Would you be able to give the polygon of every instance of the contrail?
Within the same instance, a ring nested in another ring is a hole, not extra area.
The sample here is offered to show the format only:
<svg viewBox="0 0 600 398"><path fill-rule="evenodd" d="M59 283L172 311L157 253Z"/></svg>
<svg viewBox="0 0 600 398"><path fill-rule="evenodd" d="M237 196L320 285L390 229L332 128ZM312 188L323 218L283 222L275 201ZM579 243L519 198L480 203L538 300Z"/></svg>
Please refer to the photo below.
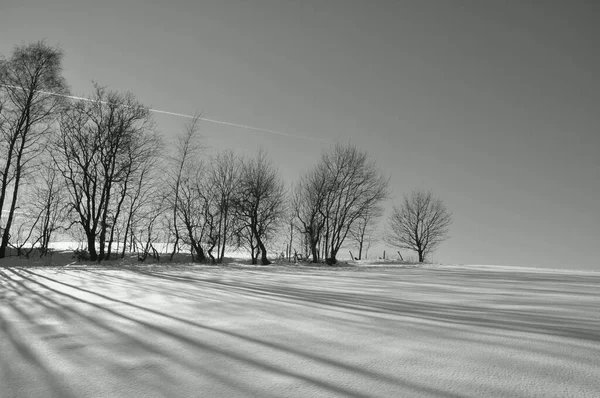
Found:
<svg viewBox="0 0 600 398"><path fill-rule="evenodd" d="M167 115L199 120L211 123L218 124L251 130L263 132L290 137L293 138L328 143L332 143L329 141L306 136L297 135L289 133L257 127L230 122L200 117L179 113L156 109L148 108L149 112L159 113ZM62 94L38 90L36 91L43 94L62 97L74 100L78 100L92 102L96 102L96 101L88 98ZM0 86L27 91L26 89L17 86L2 84L0 82ZM100 101L101 103L106 104L106 101Z"/></svg>

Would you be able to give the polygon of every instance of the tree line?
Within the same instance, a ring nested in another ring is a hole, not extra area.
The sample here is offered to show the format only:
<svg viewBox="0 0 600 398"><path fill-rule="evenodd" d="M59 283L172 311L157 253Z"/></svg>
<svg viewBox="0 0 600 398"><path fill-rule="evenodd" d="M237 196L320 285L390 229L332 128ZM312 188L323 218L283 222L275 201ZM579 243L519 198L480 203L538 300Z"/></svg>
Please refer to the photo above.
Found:
<svg viewBox="0 0 600 398"><path fill-rule="evenodd" d="M27 256L35 249L45 256L56 233L66 233L86 243L85 256L92 261L104 261L137 252L140 260L161 255L159 244L166 244L170 261L180 251L190 251L193 261L222 263L227 251L245 249L249 252L253 263L270 264L268 252L285 243L285 256L336 264L341 249L352 246L360 259L374 241L383 237L375 232L383 214L383 204L389 197L389 180L365 152L352 145L335 145L323 153L318 163L303 174L294 186L286 187L278 170L262 149L254 156L243 156L229 150L207 156L198 129L198 117L189 123L168 151L164 151L165 142L157 130L150 111L130 93L120 93L95 84L93 93L87 100L72 100L67 83L62 74L62 51L42 41L16 47L10 57L0 59L0 258L7 256L10 249ZM388 222L390 231L382 238L391 246L415 251L422 262L448 235L451 217L443 203L429 192L416 191L393 210Z"/></svg>

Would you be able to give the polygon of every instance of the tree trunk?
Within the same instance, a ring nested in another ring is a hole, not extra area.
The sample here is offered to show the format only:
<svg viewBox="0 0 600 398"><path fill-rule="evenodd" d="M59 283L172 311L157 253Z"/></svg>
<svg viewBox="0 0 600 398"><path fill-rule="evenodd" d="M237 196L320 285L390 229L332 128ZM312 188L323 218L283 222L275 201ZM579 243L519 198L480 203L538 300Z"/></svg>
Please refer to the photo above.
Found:
<svg viewBox="0 0 600 398"><path fill-rule="evenodd" d="M291 260L291 255L293 243L293 226L294 228L293 222L294 221L290 222L290 237L287 255L288 257L288 262L292 261Z"/></svg>
<svg viewBox="0 0 600 398"><path fill-rule="evenodd" d="M176 254L180 238L178 229L175 226L175 239L173 245L173 249L170 255L169 261L172 261L175 254Z"/></svg>
<svg viewBox="0 0 600 398"><path fill-rule="evenodd" d="M317 242L311 240L311 244L312 260L313 263L317 263L319 262L319 258L317 246Z"/></svg>
<svg viewBox="0 0 600 398"><path fill-rule="evenodd" d="M221 263L223 262L225 251L225 236L224 236L222 244L220 251L220 252L218 255L218 262ZM224 235L226 233L225 229L224 231Z"/></svg>
<svg viewBox="0 0 600 398"><path fill-rule="evenodd" d="M257 253L256 248L252 247L251 250L251 263L252 265L256 265L257 263L258 251Z"/></svg>
<svg viewBox="0 0 600 398"><path fill-rule="evenodd" d="M226 243L227 245L227 240L229 217L229 213L228 209L224 209L224 211L222 215L223 223L222 234L219 235L223 235L222 236L222 240L219 252L218 251L217 259L218 263L222 263L224 258Z"/></svg>
<svg viewBox="0 0 600 398"><path fill-rule="evenodd" d="M0 258L4 258L6 253L6 248L7 248L10 236L10 231L14 218L14 214L16 207L18 195L19 186L21 175L21 167L20 163L21 159L20 153L17 159L15 185L13 191L11 203L7 220L4 229L0 246Z"/></svg>
<svg viewBox="0 0 600 398"><path fill-rule="evenodd" d="M114 240L114 229L115 231L114 224L113 225L110 231L109 238L108 242L106 255L106 259L108 259L111 257L112 253L112 247Z"/></svg>
<svg viewBox="0 0 600 398"><path fill-rule="evenodd" d="M125 258L125 254L127 245L127 242L129 238L129 229L130 229L129 225L129 221L128 221L126 226L125 231L123 242L123 246L121 252L121 258Z"/></svg>
<svg viewBox="0 0 600 398"><path fill-rule="evenodd" d="M208 255L210 259L211 264L216 264L217 261L212 253L217 243L216 240L212 240L211 245L207 250L206 252ZM217 255L218 257L218 254Z"/></svg>
<svg viewBox="0 0 600 398"><path fill-rule="evenodd" d="M329 265L333 265L337 263L336 254L337 256L337 251L332 251L329 258L327 259L326 260Z"/></svg>
<svg viewBox="0 0 600 398"><path fill-rule="evenodd" d="M14 150L18 140L19 134L22 134L22 131L26 118L24 113L22 113L15 131L10 139L8 148L6 161L4 169L2 173L2 182L0 192L0 215L3 211L8 187L10 183L9 178L10 167L12 166ZM1 245L0 250L0 258L4 258L7 245ZM33 90L31 90L27 101L26 107L30 107L31 100L34 94ZM4 240L4 234L8 237L10 236L10 228L5 227L2 240ZM20 173L17 173L17 180L20 176ZM15 187L18 187L18 182L16 182ZM20 160L16 162L20 165ZM21 153L22 149L17 152Z"/></svg>
<svg viewBox="0 0 600 398"><path fill-rule="evenodd" d="M198 260L200 262L205 262L206 260L206 256L202 247L198 246L197 250Z"/></svg>
<svg viewBox="0 0 600 398"><path fill-rule="evenodd" d="M259 248L261 256L261 261L262 265L267 265L271 264L267 257L267 252L265 247L261 239L260 239L257 234L257 244Z"/></svg>
<svg viewBox="0 0 600 398"><path fill-rule="evenodd" d="M98 258L97 256L98 261L101 261L105 259L105 254L106 234L106 229L105 225L101 225L101 230L99 236L99 249Z"/></svg>
<svg viewBox="0 0 600 398"><path fill-rule="evenodd" d="M133 227L130 226L129 231L129 237L130 235L129 242L129 251L131 254L134 250L134 241L135 237L134 234ZM168 242L167 240L167 244L168 246Z"/></svg>
<svg viewBox="0 0 600 398"><path fill-rule="evenodd" d="M98 259L98 255L96 251L95 244L95 238L94 234L90 232L86 232L87 241L88 247L88 251L90 258L91 261L95 261Z"/></svg>
<svg viewBox="0 0 600 398"><path fill-rule="evenodd" d="M40 257L44 256L48 253L50 240L51 238L51 232L50 232L47 219L45 219L44 222L42 230L41 251L41 253Z"/></svg>
<svg viewBox="0 0 600 398"><path fill-rule="evenodd" d="M192 249L196 254L196 262L205 262L206 260L206 256L203 249L202 248L200 243L195 242L195 240L192 240L191 245Z"/></svg>
<svg viewBox="0 0 600 398"><path fill-rule="evenodd" d="M359 245L358 260L361 260L362 259L363 245L363 239L361 238Z"/></svg>

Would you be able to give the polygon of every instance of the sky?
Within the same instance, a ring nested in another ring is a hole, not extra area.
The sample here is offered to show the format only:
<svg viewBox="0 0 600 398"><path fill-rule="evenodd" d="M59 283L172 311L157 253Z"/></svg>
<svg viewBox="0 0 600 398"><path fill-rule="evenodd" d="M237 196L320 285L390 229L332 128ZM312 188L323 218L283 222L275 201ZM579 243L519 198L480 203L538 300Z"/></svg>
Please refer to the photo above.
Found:
<svg viewBox="0 0 600 398"><path fill-rule="evenodd" d="M559 268L600 269L600 208L599 116L600 106L600 52L598 48L600 5L593 1L456 1L252 0L159 1L138 0L0 0L0 55L9 56L14 46L43 39L64 49L64 74L74 95L90 96L93 80L112 89L133 92L141 102L152 108L273 130L304 137L299 138L204 122L199 126L210 152L228 148L249 155L264 147L290 186L317 161L330 142L350 143L369 153L390 179L391 198L386 205L387 213L414 189L427 189L443 200L454 216L450 238L431 256L433 261L454 264L496 264ZM157 113L157 126L168 140L181 132L188 119ZM383 246L373 250L370 256L380 256Z"/></svg>

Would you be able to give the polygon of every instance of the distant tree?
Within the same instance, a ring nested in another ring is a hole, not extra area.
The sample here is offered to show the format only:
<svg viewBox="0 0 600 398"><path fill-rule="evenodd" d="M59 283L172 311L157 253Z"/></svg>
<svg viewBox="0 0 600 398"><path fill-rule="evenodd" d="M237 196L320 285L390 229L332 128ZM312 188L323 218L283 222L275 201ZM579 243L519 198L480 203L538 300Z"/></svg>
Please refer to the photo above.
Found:
<svg viewBox="0 0 600 398"><path fill-rule="evenodd" d="M40 218L39 214L20 213L22 212L15 213L14 233L9 242L9 247L15 250L17 256L22 256L29 257L31 253L34 249L38 242L35 238L34 234L36 229L39 224Z"/></svg>
<svg viewBox="0 0 600 398"><path fill-rule="evenodd" d="M251 251L252 263L256 264L259 255L264 266L272 263L268 260L266 242L272 239L280 227L285 216L286 207L285 202L286 198L284 184L276 168L266 157L266 153L261 150L255 159L246 159L242 161L239 185L233 201L236 215L239 221L238 234L239 239L247 242Z"/></svg>
<svg viewBox="0 0 600 398"><path fill-rule="evenodd" d="M185 174L193 173L197 174L195 168L200 154L204 148L201 142L201 136L198 130L198 126L200 118L197 116L188 124L185 127L184 133L178 137L175 147L175 153L170 159L170 168L166 175L167 178L165 184L168 190L167 201L169 205L171 213L170 225L171 233L174 238L173 247L170 256L171 261L179 249L179 245L181 238L179 223L181 216L180 212L181 200L182 181L187 179L189 182L191 178Z"/></svg>
<svg viewBox="0 0 600 398"><path fill-rule="evenodd" d="M369 248L378 238L376 231L380 219L382 215L382 208L379 206L375 206L368 211L362 216L358 218L353 226L350 230L350 236L352 243L358 246L358 260L362 260L364 252L366 258Z"/></svg>
<svg viewBox="0 0 600 398"><path fill-rule="evenodd" d="M68 94L67 84L62 75L62 50L46 45L43 41L17 47L9 60L0 59L0 212L3 219L0 246L0 258L5 257L11 234L11 229L18 203L21 186L30 161L43 150L47 136L52 130L55 118L63 109L66 100L60 94ZM49 95L49 91L59 95ZM8 210L4 207L8 203Z"/></svg>
<svg viewBox="0 0 600 398"><path fill-rule="evenodd" d="M311 170L301 177L299 182L294 189L292 199L292 210L296 221L294 224L297 228L299 232L304 238L305 245L308 249L303 252L306 257L310 251L313 263L318 263L320 259L320 252L318 248L325 225L325 217L322 210L325 206L325 201L329 193L327 190L329 176L323 164L320 164L312 170Z"/></svg>
<svg viewBox="0 0 600 398"><path fill-rule="evenodd" d="M37 226L37 241L39 245L41 257L48 254L50 243L55 232L62 228L66 217L66 213L65 198L66 200L65 183L59 173L50 161L44 161L45 166L40 168L37 180L34 185L34 190L30 198L32 206L33 214L37 214L39 218L39 223Z"/></svg>
<svg viewBox="0 0 600 398"><path fill-rule="evenodd" d="M405 197L401 208L395 207L389 220L390 231L386 238L387 243L398 248L411 250L417 253L419 262L423 262L442 242L448 238L449 228L451 224L451 215L441 200L433 197L431 192L414 191L410 197Z"/></svg>
<svg viewBox="0 0 600 398"><path fill-rule="evenodd" d="M352 145L345 146L337 144L328 152L324 153L319 164L300 181L293 201L299 223L309 237L314 262L318 261L320 248L328 263L335 264L337 254L354 226L376 209L387 196L389 179L383 176L374 162L370 160L366 152L362 152Z"/></svg>
<svg viewBox="0 0 600 398"><path fill-rule="evenodd" d="M214 225L211 244L214 244L217 250L216 263L222 263L225 253L226 247L233 244L235 228L235 217L233 206L233 202L236 190L239 186L241 164L240 160L233 151L227 151L214 155L210 160L208 183L210 189L211 201L215 207L214 218Z"/></svg>
<svg viewBox="0 0 600 398"><path fill-rule="evenodd" d="M22 185L22 199L15 215L13 226L15 230L8 245L16 250L18 255L29 255L34 249L38 249L40 257L49 253L49 245L55 232L62 228L65 218L65 189L64 182L59 173L53 166L46 153L42 153L33 163L31 168L36 170L28 175L27 183Z"/></svg>
<svg viewBox="0 0 600 398"><path fill-rule="evenodd" d="M152 192L149 195L143 194L137 202L129 228L130 231L128 236L130 252L138 251L138 261L145 261L151 251L153 257L159 261L159 249L155 245L160 242L166 242L168 239L168 228L165 229L161 222L170 220L170 216L167 211L168 210L167 199L164 191L156 189L152 190L142 190L142 192ZM125 248L123 248L123 257Z"/></svg>
<svg viewBox="0 0 600 398"><path fill-rule="evenodd" d="M128 241L130 242L129 246L131 252L133 248L133 227L143 221L147 223L146 228L152 228L156 220L164 210L165 196L163 191L158 188L160 181L159 175L162 171L163 159L160 155L161 146L158 137L153 137L140 143L139 149L133 154L129 168L125 172L125 180L119 193L124 215L120 221L115 213L115 226L119 222L123 233L121 253L121 257L124 258Z"/></svg>
<svg viewBox="0 0 600 398"><path fill-rule="evenodd" d="M202 262L206 261L206 251L204 245L211 237L214 227L214 218L211 206L211 199L206 181L207 173L205 164L200 161L188 163L179 184L179 188L177 206L177 223L182 226L184 233L181 234L181 239L185 244L189 246L193 261Z"/></svg>
<svg viewBox="0 0 600 398"><path fill-rule="evenodd" d="M119 245L121 232L126 242L128 234L128 227L138 208L148 197L156 194L156 173L160 163L160 150L162 146L162 141L152 130L152 121L146 121L149 125L142 127L148 130L139 132L142 134L135 134L123 145L121 163L122 172L115 186L115 204L109 215L110 230L108 236L106 259L112 255L113 245L116 241Z"/></svg>
<svg viewBox="0 0 600 398"><path fill-rule="evenodd" d="M170 187L175 217L172 222L176 227L176 241L179 240L190 247L193 261L203 262L209 259L213 263L222 263L227 245L234 246L234 239L236 228L245 218L239 216L240 209L234 207L234 199L243 185L240 183L242 163L232 151L223 152L209 158L207 162L199 160L197 151L200 147L194 142L195 138L188 129L188 133L180 143L179 152L183 155L176 166L174 181ZM257 242L255 236L251 235L253 242ZM216 248L216 258L213 252Z"/></svg>

